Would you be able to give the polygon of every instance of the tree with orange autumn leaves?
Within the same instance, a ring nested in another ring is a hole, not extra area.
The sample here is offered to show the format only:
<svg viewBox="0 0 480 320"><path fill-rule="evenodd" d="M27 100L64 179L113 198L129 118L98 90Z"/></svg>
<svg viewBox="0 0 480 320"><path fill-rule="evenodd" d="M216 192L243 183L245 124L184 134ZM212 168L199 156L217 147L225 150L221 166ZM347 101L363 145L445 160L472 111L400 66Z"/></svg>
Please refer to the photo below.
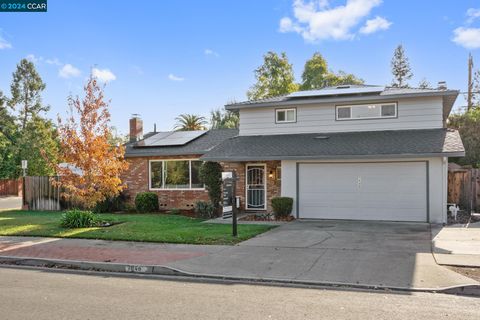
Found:
<svg viewBox="0 0 480 320"><path fill-rule="evenodd" d="M124 160L125 146L113 146L109 144L110 130L110 114L108 110L109 103L104 100L103 88L99 86L95 78L91 76L84 88L85 96L81 101L79 97L69 97L70 113L64 121L59 117L60 163L68 164L55 167L60 177L59 183L63 190L63 197L74 205L78 205L85 208L90 209L100 202L119 194L125 187L121 180L120 176L128 167L128 163Z"/></svg>

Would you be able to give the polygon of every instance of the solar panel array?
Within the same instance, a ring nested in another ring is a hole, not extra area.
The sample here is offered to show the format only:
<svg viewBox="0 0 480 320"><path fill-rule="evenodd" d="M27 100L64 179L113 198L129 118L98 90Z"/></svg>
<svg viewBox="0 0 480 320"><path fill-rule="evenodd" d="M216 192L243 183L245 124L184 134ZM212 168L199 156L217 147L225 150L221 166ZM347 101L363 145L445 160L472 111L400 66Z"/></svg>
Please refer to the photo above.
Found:
<svg viewBox="0 0 480 320"><path fill-rule="evenodd" d="M176 131L174 132L160 132L153 135L138 143L137 146L143 146L147 147L156 146L175 146L184 145L193 140L201 136L208 131Z"/></svg>
<svg viewBox="0 0 480 320"><path fill-rule="evenodd" d="M286 97L292 98L303 97L323 96L336 95L355 94L368 93L372 93L381 92L385 90L384 86L355 87L344 86L338 86L340 87L329 89L312 90L293 92Z"/></svg>

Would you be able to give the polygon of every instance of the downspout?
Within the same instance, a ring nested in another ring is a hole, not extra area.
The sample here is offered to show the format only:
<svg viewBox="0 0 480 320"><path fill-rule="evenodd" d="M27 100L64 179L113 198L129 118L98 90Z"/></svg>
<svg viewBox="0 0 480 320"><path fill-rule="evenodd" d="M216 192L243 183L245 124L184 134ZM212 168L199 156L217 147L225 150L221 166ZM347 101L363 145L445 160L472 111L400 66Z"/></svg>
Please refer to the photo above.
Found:
<svg viewBox="0 0 480 320"><path fill-rule="evenodd" d="M443 223L446 224L447 222L447 212L448 192L448 158L443 156L442 161L442 192L443 196L442 203L442 207Z"/></svg>

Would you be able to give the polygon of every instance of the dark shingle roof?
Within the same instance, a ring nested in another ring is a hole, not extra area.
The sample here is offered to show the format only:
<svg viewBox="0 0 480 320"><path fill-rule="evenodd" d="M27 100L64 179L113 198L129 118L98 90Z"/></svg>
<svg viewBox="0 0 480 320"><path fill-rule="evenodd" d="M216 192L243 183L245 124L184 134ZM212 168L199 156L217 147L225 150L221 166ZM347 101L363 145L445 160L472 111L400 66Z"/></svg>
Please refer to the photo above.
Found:
<svg viewBox="0 0 480 320"><path fill-rule="evenodd" d="M196 139L195 139L184 145L178 146L165 146L149 147L137 146L137 143L130 143L126 144L126 149L125 156L128 157L151 156L165 156L188 155L197 155L206 153L227 139L229 139L238 135L238 129L213 129L215 130L210 130L203 135ZM148 133L143 137L146 138L152 135L152 133Z"/></svg>
<svg viewBox="0 0 480 320"><path fill-rule="evenodd" d="M457 131L446 129L428 129L426 130L407 130L329 133L252 136L237 136L225 141L204 155L201 159L213 161L235 161L274 160L328 159L341 158L345 159L354 158L395 157L441 156L464 156L463 144Z"/></svg>

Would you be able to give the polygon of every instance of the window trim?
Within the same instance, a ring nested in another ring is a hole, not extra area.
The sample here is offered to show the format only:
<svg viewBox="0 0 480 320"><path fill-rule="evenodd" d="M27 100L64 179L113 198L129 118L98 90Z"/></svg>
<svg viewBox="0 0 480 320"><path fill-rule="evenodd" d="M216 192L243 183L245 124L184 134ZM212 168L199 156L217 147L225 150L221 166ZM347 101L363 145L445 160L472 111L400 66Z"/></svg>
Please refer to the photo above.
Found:
<svg viewBox="0 0 480 320"><path fill-rule="evenodd" d="M205 186L202 188L192 188L192 172L191 167L192 161L202 161L197 158L193 158L179 159L174 158L170 159L154 159L148 160L148 187L149 191L205 191ZM151 173L151 166L153 162L162 162L162 185L164 185L165 179L165 162L169 161L189 161L189 188L152 188Z"/></svg>
<svg viewBox="0 0 480 320"><path fill-rule="evenodd" d="M297 122L297 108L295 107L291 108L277 108L276 107L274 116L275 118L275 122L276 124L295 123ZM285 111L285 119L287 120L282 121L278 121L278 112L281 111ZM287 118L287 111L294 111L294 120L288 121Z"/></svg>
<svg viewBox="0 0 480 320"><path fill-rule="evenodd" d="M394 119L398 118L398 102L396 101L387 101L383 102L365 103L359 104L337 105L335 107L335 120L338 121L346 121L367 120L389 119ZM380 106L385 105L394 105L395 107L395 115L393 116L382 116L359 118L352 118L352 110L350 109L350 118L339 118L338 115L338 109L340 108L362 106L367 106L369 105L376 105Z"/></svg>

